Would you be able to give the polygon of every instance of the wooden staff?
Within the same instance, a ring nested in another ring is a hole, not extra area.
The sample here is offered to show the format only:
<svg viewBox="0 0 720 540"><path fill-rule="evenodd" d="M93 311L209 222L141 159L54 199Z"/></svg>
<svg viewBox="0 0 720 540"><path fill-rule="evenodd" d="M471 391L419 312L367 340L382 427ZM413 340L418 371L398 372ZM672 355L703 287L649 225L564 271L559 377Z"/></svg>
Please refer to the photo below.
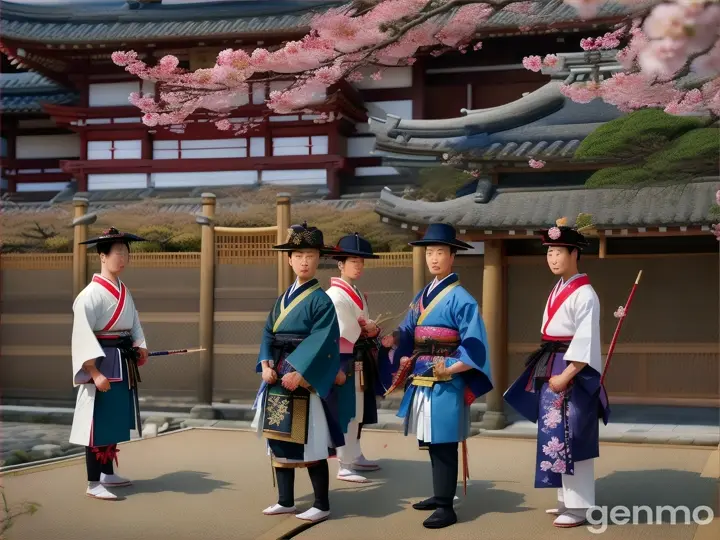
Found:
<svg viewBox="0 0 720 540"><path fill-rule="evenodd" d="M620 317L613 336L611 343L609 347L605 365L601 377L600 384L602 386L609 367L612 355L623 323L626 317L628 312L637 287L641 278L642 270L640 270L630 293L626 303L623 307L623 311Z"/></svg>

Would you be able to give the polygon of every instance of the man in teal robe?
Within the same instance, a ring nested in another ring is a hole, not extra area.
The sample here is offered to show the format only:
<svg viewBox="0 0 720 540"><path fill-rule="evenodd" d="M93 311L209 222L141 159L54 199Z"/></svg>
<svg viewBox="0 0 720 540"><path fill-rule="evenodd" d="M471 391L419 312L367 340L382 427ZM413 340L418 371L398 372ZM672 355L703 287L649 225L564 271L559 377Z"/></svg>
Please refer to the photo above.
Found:
<svg viewBox="0 0 720 540"><path fill-rule="evenodd" d="M278 503L263 510L266 515L295 513L294 492L295 468L307 468L315 495L314 507L296 516L301 519L316 522L329 518L329 472L327 460L330 447L343 446L344 440L334 412L326 401L340 367L339 342L339 327L334 305L314 277L321 257L332 252L334 248L324 246L322 231L304 224L291 227L288 242L272 248L288 252L290 264L297 277L295 282L276 302L268 317L263 335L256 371L262 374L263 381L255 403L256 413L253 425L266 439L277 479L279 495Z"/></svg>

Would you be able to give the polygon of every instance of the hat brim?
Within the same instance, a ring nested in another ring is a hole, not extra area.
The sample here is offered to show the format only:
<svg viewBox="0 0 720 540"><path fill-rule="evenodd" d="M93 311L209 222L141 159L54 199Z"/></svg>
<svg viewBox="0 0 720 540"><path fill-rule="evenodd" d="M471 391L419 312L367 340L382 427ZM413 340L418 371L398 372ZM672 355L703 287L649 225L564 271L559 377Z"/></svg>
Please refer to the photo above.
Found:
<svg viewBox="0 0 720 540"><path fill-rule="evenodd" d="M128 233L122 233L122 234L97 237L78 243L84 245L92 245L104 243L125 242L142 242L147 240L141 237Z"/></svg>
<svg viewBox="0 0 720 540"><path fill-rule="evenodd" d="M329 246L313 246L305 244L295 244L290 242L288 243L277 245L271 248L276 251L287 252L298 251L308 249L314 249L319 251L323 255L333 255L337 253L337 252L333 247Z"/></svg>
<svg viewBox="0 0 720 540"><path fill-rule="evenodd" d="M470 250L474 249L474 247L462 241L458 240L446 241L440 240L424 239L414 241L409 243L409 245L414 246L423 246L425 247L435 245L443 245L453 247L459 250Z"/></svg>
<svg viewBox="0 0 720 540"><path fill-rule="evenodd" d="M362 252L351 250L344 250L336 248L335 252L333 253L333 257L354 257L366 259L380 259L379 255L371 254L373 253Z"/></svg>

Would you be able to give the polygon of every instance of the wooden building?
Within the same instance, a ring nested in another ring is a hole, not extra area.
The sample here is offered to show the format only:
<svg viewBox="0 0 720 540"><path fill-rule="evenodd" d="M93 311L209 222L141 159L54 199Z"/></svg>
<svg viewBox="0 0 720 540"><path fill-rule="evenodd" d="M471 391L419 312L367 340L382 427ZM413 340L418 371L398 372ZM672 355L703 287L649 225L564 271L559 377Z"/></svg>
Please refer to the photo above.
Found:
<svg viewBox="0 0 720 540"><path fill-rule="evenodd" d="M522 370L525 357L538 345L542 308L555 279L547 268L539 230L552 226L557 218L566 216L572 226L579 213L591 213L597 232L580 261L581 270L588 273L601 301L603 342L606 351L616 326L615 309L623 304L640 269L644 272L607 379L611 402L720 406L720 359L718 305L718 244L710 230L710 208L720 184L720 177L701 178L684 185L652 187L587 189L584 185L589 175L609 163L574 163L570 160L582 140L601 124L621 114L600 100L582 106L567 99L558 91L562 81L587 75L591 68L583 54L560 55L564 66L550 81L516 101L500 106L467 111L452 118L425 120L389 116L370 119L371 130L377 135L376 150L387 166L407 168L441 165L445 152L462 149L472 156L469 165L480 170L479 177L467 186L466 194L445 202L424 202L401 197L383 189L375 210L386 224L422 233L429 223L453 224L463 239L477 245L476 252L461 259L460 276L480 301L490 343L493 377L498 390L488 396L489 422L503 422L502 392ZM415 289L427 282L421 249L414 257ZM611 52L594 61L607 74L618 68ZM530 157L548 162L544 168L534 169L527 164Z"/></svg>
<svg viewBox="0 0 720 540"><path fill-rule="evenodd" d="M513 13L499 13L479 28L478 37L484 40L481 51L420 57L412 67L387 68L379 81L369 77L353 85L342 83L331 89L323 109L339 120L319 125L311 115L268 115L264 103L270 91L281 88L283 83L252 85L248 96L241 96L231 121L263 117L261 128L243 138L216 129L204 113L194 115L184 129L155 129L142 125L138 110L127 102L130 92L154 93L155 89L112 63L109 56L116 50L134 50L150 64L167 54L177 55L183 68L194 69L212 66L219 51L229 47L272 47L304 35L313 14L345 2L321 0L291 0L182 2L178 0L121 0L99 5L28 5L0 1L1 49L3 54L2 163L3 189L18 201L30 197L47 200L62 192L136 189L145 193L213 186L293 185L318 187L317 194L334 198L378 190L386 184L399 191L414 181L411 173L386 164L372 152L375 138L368 128L367 117L391 114L410 119L429 119L451 117L462 107L470 109L500 106L542 86L549 77L524 70L520 62L525 55L579 50L579 38L604 33L628 8L621 6L606 6L595 21L579 21L574 10L557 0L547 3L533 18Z"/></svg>

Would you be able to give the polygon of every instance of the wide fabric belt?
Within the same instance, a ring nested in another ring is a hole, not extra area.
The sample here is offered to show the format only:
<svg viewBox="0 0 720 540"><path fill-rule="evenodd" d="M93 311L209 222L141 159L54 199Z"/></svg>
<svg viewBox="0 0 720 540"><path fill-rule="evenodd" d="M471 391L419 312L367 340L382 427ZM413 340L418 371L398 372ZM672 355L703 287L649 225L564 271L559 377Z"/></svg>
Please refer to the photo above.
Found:
<svg viewBox="0 0 720 540"><path fill-rule="evenodd" d="M529 376L527 386L528 390L537 385L543 383L551 378L552 374L553 361L556 354L567 352L571 341L552 339L543 339L539 348L530 354L526 360L525 365L529 370Z"/></svg>
<svg viewBox="0 0 720 540"><path fill-rule="evenodd" d="M97 333L96 336L101 347L106 348L114 348L120 350L122 358L126 360L128 372L128 380L130 388L137 389L137 383L142 382L137 363L140 357L138 351L134 346L132 337L130 333L125 331L111 333ZM98 369L103 372L102 364Z"/></svg>
<svg viewBox="0 0 720 540"><path fill-rule="evenodd" d="M446 382L451 380L453 376L447 375L440 377L435 375L434 364L437 357L448 357L453 355L457 350L459 346L459 341L450 342L430 339L415 340L415 346L413 357L415 360L412 372L411 384L415 386L420 386L431 387L438 382Z"/></svg>
<svg viewBox="0 0 720 540"><path fill-rule="evenodd" d="M296 370L288 363L283 360L298 347L307 336L298 334L276 334L273 338L271 349L273 357L273 367L280 376Z"/></svg>

